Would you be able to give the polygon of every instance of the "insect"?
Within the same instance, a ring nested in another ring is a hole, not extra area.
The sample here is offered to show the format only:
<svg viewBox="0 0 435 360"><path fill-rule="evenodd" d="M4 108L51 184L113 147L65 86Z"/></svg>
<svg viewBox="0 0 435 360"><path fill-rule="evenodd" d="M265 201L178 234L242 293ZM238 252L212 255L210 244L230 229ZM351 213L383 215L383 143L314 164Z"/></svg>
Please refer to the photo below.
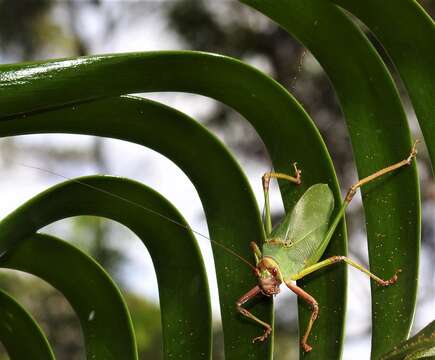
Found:
<svg viewBox="0 0 435 360"><path fill-rule="evenodd" d="M272 331L271 326L258 318L242 306L251 299L258 295L271 296L277 295L280 291L279 287L283 282L292 291L303 299L310 305L312 310L309 322L301 341L301 346L306 353L313 349L307 342L310 333L319 311L318 303L312 296L296 285L295 281L300 279L307 275L324 267L343 261L368 275L381 286L388 286L394 284L397 280L400 269L388 280L383 280L352 260L344 256L334 256L319 262L337 226L343 217L346 209L353 198L358 188L383 175L396 170L404 166L410 165L417 154L416 140L409 155L406 159L382 169L356 183L349 189L340 209L330 225L329 223L334 207L334 200L332 192L327 184L317 184L310 187L302 196L296 204L292 211L287 214L272 231L269 197L269 186L271 178L284 179L297 185L301 183L301 172L294 163L295 176L272 172L267 173L262 177L265 205L264 228L267 238L261 250L255 242L251 242L251 246L255 259L255 267L248 261L230 249L183 224L177 222L147 207L75 179L67 177L50 170L23 164L19 165L39 170L73 181L92 189L120 199L154 214L160 216L209 240L238 258L254 269L258 284L237 300L236 307L241 314L257 322L265 328L263 335L254 338L253 342L266 340Z"/></svg>
<svg viewBox="0 0 435 360"><path fill-rule="evenodd" d="M294 207L292 211L287 214L272 231L269 198L269 184L271 178L284 179L297 185L301 183L301 172L294 163L295 177L282 173L268 172L262 177L265 203L264 227L267 239L263 245L261 250L255 242L251 242L251 247L254 254L256 266L255 273L259 283L236 301L236 308L241 314L255 321L265 328L263 335L254 338L253 342L266 340L272 331L272 327L255 316L242 306L257 295L274 296L280 292L279 286L283 283L292 291L308 303L311 307L311 316L304 334L301 340L301 346L306 353L313 349L307 342L314 323L318 316L319 310L318 303L312 296L296 285L296 281L324 267L343 261L365 273L381 286L388 286L394 284L398 279L399 268L389 280L383 280L349 258L342 256L334 256L319 262L338 224L343 217L346 209L354 196L358 188L383 175L410 164L417 154L416 140L409 155L406 159L380 170L356 183L349 189L338 213L329 225L330 220L334 207L334 200L332 192L327 184L317 184L312 186L303 194Z"/></svg>

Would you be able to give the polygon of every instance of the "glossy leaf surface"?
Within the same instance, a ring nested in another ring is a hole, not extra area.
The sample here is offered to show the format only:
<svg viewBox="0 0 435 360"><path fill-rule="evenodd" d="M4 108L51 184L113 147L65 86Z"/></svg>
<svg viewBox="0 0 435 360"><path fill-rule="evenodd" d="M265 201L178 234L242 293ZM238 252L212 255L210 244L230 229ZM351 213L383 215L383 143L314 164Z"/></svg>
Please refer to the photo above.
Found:
<svg viewBox="0 0 435 360"><path fill-rule="evenodd" d="M50 347L46 338L39 327L31 316L11 297L0 289L0 340L4 346L11 360L17 360L26 359L30 352L32 355L32 359L39 360L54 360L54 355Z"/></svg>
<svg viewBox="0 0 435 360"><path fill-rule="evenodd" d="M329 0L277 0L273 1L241 0L268 16L287 30L306 46L319 62L329 77L336 91L345 116L350 136L359 177L362 178L386 166L408 157L412 144L409 130L396 88L385 66L371 44L339 7ZM420 236L420 199L415 165L409 169L405 169L365 186L362 190L368 240L370 269L379 276L389 278L398 267L404 270L395 286L382 289L372 283L372 357L377 358L384 349L407 337L412 323L416 298ZM309 359L340 359L343 328L340 317L328 323L320 315L319 323L314 330L313 351L303 357ZM309 311L302 303L300 313L300 329L308 322ZM309 281L305 289L316 298L318 285ZM331 327L331 322L337 326Z"/></svg>
<svg viewBox="0 0 435 360"><path fill-rule="evenodd" d="M77 105L73 108L68 108L0 122L0 134L6 136L30 133L52 132L89 134L116 138L138 143L158 151L173 161L189 176L196 188L203 204L212 238L249 260L252 256L249 250L249 241L256 240L260 242L263 235L260 217L255 200L247 181L237 164L219 141L200 125L183 114L160 104L136 98L124 97ZM226 310L224 328L230 338L236 336L244 346L231 348L230 352L234 357L262 353L267 350L268 344L263 349L253 348L249 339L239 336L243 331L249 336L255 337L259 328L254 324L241 320L235 309L234 303L242 293L253 286L255 280L249 268L238 259L220 248L216 248L218 276L225 285L221 287L220 300ZM267 303L256 307L256 311L267 319ZM238 213L244 213L244 222L239 222ZM214 163L213 167L204 166L205 163ZM177 143L174 139L185 139ZM209 241L201 238L200 241ZM225 172L225 177L220 176Z"/></svg>
<svg viewBox="0 0 435 360"><path fill-rule="evenodd" d="M397 69L408 91L427 146L430 154L433 168L435 163L435 128L433 99L435 98L435 24L433 20L415 0L386 0L382 1L370 0L362 2L358 0L335 0L333 1L359 18L370 29L383 45Z"/></svg>
<svg viewBox="0 0 435 360"><path fill-rule="evenodd" d="M0 78L4 87L10 90L0 97L1 111L4 116L16 113L57 106L87 99L140 91L180 91L196 93L215 98L234 108L250 121L266 144L276 170L288 172L291 161L297 159L304 172L302 185L297 188L281 183L284 201L292 205L305 189L317 182L328 183L338 200L340 196L331 162L320 136L306 114L288 93L274 81L254 69L235 60L209 54L185 52L162 52L94 57L29 65L22 68L15 66L0 67ZM198 144L193 154L191 143L177 144L170 135L176 134L176 123L165 133L160 133L160 125L155 124L150 133L139 131L152 118L139 107L125 105L134 101L123 99L97 103L79 104L33 116L29 114L0 121L0 132L3 136L24 133L47 132L41 124L48 123L49 132L78 132L129 139L144 144L143 136L149 144L158 144L155 149L171 158L183 169L193 182L203 202L212 239L221 242L246 258L250 257L249 242L255 240L261 244L263 237L259 214L246 180L232 175L221 165L204 169L206 163L223 164L219 156L211 158ZM271 357L271 341L253 347L250 340L258 334L258 326L243 319L234 311L234 300L253 285L252 273L238 261L216 249L215 256L225 337L225 352L228 359L263 359ZM323 318L343 316L344 290L343 276L345 271L342 266L327 273L326 278L335 282L337 287L334 293L328 292L326 283L319 283L324 304L336 311L334 316L326 311ZM272 321L271 309L264 300L256 304L255 313L266 321ZM345 237L342 229L333 240L331 250L335 254L345 252ZM195 136L193 143L202 142L203 137ZM15 72L21 72L24 77L17 79ZM185 152L178 151L176 146L182 146ZM25 93L34 95L26 98ZM210 171L217 171L215 177ZM183 134L189 137L190 131ZM238 217L244 215L243 221Z"/></svg>
<svg viewBox="0 0 435 360"><path fill-rule="evenodd" d="M144 207L149 207L163 215L187 226L181 216L164 198L145 186L130 180L106 176L91 176L62 183L36 196L1 221L0 226L0 246L3 257L7 259L23 241L41 228L55 221L72 216L85 215L102 216L119 222L130 228L142 241L148 249L154 264L159 286L159 295L161 306L165 311L161 313L165 359L175 358L190 359L209 359L211 348L211 319L207 280L201 256L193 237L185 228L170 222L153 212L145 211ZM94 346L104 350L106 339L99 338L95 340L100 345ZM86 307L81 298L79 304ZM92 331L84 334L91 336ZM138 205L132 207L132 201ZM87 311L83 316L90 316Z"/></svg>
<svg viewBox="0 0 435 360"><path fill-rule="evenodd" d="M18 245L5 256L0 259L0 267L23 271L39 277L60 291L69 302L79 318L84 337L87 359L116 359L137 360L137 352L134 334L129 314L121 294L106 272L93 260L75 247L54 237L41 234L34 235L16 240ZM29 289L29 296L33 291ZM30 350L27 354L33 354Z"/></svg>
<svg viewBox="0 0 435 360"><path fill-rule="evenodd" d="M424 358L428 360L433 358L435 355L435 321L433 321L419 332L408 340L401 343L395 346L392 350L381 356L380 360L409 360L420 359Z"/></svg>

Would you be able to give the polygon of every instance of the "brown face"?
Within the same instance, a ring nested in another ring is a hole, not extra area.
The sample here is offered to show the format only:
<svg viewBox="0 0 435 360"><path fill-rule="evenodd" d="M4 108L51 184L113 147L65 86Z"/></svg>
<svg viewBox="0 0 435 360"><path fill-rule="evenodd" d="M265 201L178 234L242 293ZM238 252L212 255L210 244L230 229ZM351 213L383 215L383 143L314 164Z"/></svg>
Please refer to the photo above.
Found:
<svg viewBox="0 0 435 360"><path fill-rule="evenodd" d="M276 264L270 264L270 261L264 261L264 259L257 265L258 273L258 282L263 294L267 296L277 295L280 291L279 287L281 283L279 272L277 266L273 266Z"/></svg>
<svg viewBox="0 0 435 360"><path fill-rule="evenodd" d="M263 293L268 296L277 295L280 291L279 284L280 286L280 281L279 281L274 277L260 277L259 280L259 284L261 288Z"/></svg>

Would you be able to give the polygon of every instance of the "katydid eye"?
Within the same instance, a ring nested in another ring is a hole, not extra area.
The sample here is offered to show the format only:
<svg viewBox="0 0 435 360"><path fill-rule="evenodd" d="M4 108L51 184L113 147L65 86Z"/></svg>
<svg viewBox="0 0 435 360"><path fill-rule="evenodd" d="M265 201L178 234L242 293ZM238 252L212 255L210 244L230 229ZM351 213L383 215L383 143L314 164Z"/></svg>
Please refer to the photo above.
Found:
<svg viewBox="0 0 435 360"><path fill-rule="evenodd" d="M272 268L271 273L273 276L276 276L277 274L278 273L276 268Z"/></svg>

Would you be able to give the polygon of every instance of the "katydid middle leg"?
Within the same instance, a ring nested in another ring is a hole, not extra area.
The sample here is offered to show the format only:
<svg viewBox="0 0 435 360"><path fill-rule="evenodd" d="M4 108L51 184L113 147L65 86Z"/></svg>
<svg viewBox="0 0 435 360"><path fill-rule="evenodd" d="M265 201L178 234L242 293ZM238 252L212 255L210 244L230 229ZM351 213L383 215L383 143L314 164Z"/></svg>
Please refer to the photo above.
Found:
<svg viewBox="0 0 435 360"><path fill-rule="evenodd" d="M384 280L380 278L362 266L351 259L345 256L333 256L304 269L296 275L292 277L292 280L298 280L313 272L314 272L324 267L343 261L361 271L367 275L375 281L382 286L388 286L394 284L397 280L397 273L401 272L401 269L398 269L394 275L388 280Z"/></svg>
<svg viewBox="0 0 435 360"><path fill-rule="evenodd" d="M270 209L269 194L269 187L271 178L282 179L287 180L298 185L301 183L301 171L297 168L296 163L292 164L295 172L295 176L291 176L284 173L268 172L263 175L262 179L264 195L265 204L264 229L267 237L271 233L272 229L272 225Z"/></svg>

